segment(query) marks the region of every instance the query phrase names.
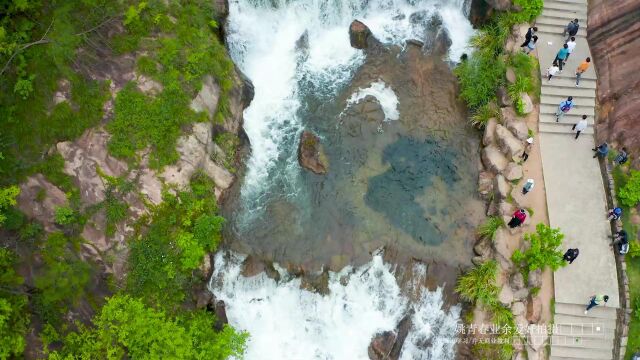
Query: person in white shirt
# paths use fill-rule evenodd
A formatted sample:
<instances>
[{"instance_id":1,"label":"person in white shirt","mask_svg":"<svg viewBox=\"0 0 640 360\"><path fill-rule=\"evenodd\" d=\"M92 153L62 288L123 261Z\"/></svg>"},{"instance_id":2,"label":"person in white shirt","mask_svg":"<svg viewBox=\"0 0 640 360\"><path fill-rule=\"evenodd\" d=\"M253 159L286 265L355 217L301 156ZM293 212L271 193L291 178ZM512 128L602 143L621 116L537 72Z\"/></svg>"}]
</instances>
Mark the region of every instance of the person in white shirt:
<instances>
[{"instance_id":1,"label":"person in white shirt","mask_svg":"<svg viewBox=\"0 0 640 360\"><path fill-rule=\"evenodd\" d=\"M553 76L557 74L560 70L557 63L555 61L550 68L547 69L548 81L550 81Z\"/></svg>"},{"instance_id":2,"label":"person in white shirt","mask_svg":"<svg viewBox=\"0 0 640 360\"><path fill-rule=\"evenodd\" d=\"M568 54L564 62L565 64L567 63L569 58L576 46L576 44L575 37L571 37L569 41L566 43L568 46Z\"/></svg>"},{"instance_id":3,"label":"person in white shirt","mask_svg":"<svg viewBox=\"0 0 640 360\"><path fill-rule=\"evenodd\" d=\"M583 115L581 120L572 127L572 130L576 130L577 132L575 136L575 139L578 139L580 133L586 129L588 125L587 120L587 115Z\"/></svg>"}]
</instances>

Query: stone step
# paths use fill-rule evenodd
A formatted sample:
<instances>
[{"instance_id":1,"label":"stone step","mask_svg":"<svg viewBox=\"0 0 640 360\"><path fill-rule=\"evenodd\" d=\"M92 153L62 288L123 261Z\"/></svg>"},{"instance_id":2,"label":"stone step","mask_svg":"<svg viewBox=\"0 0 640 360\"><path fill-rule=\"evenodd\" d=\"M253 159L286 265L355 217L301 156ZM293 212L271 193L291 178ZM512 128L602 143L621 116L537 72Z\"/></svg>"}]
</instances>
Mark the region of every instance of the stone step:
<instances>
[{"instance_id":1,"label":"stone step","mask_svg":"<svg viewBox=\"0 0 640 360\"><path fill-rule=\"evenodd\" d=\"M585 316L578 316L562 314L554 314L554 322L557 324L579 324L592 326L598 327L616 330L616 319L608 319L596 318Z\"/></svg>"},{"instance_id":2,"label":"stone step","mask_svg":"<svg viewBox=\"0 0 640 360\"><path fill-rule=\"evenodd\" d=\"M574 110L581 109L584 107L595 107L596 103L595 98L573 96L573 102L575 106ZM542 95L540 99L540 104L545 104L557 106L561 102L567 100L567 96Z\"/></svg>"},{"instance_id":3,"label":"stone step","mask_svg":"<svg viewBox=\"0 0 640 360\"><path fill-rule=\"evenodd\" d=\"M574 58L570 58L569 63L564 66L563 72L555 75L552 79L570 79L575 83L576 76L575 71L580 61L576 61L574 64ZM581 78L581 83L586 80L590 80L597 81L597 76L593 73L588 71L588 72L584 74ZM568 71L571 69L573 71Z\"/></svg>"},{"instance_id":4,"label":"stone step","mask_svg":"<svg viewBox=\"0 0 640 360\"><path fill-rule=\"evenodd\" d=\"M568 19L554 17L550 16L542 16L536 19L536 25L542 25L557 26L556 31L560 36L568 23L572 19L566 20ZM580 23L579 32L587 28L586 22L584 25ZM539 30L540 32L540 27Z\"/></svg>"},{"instance_id":5,"label":"stone step","mask_svg":"<svg viewBox=\"0 0 640 360\"><path fill-rule=\"evenodd\" d=\"M538 131L541 133L548 133L567 134L567 135L571 134L575 135L575 133L572 129L572 125L561 123L544 123L540 122L538 126ZM590 126L583 131L582 131L581 135L590 135L594 134L594 129Z\"/></svg>"},{"instance_id":6,"label":"stone step","mask_svg":"<svg viewBox=\"0 0 640 360\"><path fill-rule=\"evenodd\" d=\"M562 35L563 29L566 24L562 25L548 25L543 22L539 22L540 18L536 20L536 25L538 28L538 32L541 33L549 34ZM580 37L586 37L587 33L585 28L581 26L579 29L577 36Z\"/></svg>"},{"instance_id":7,"label":"stone step","mask_svg":"<svg viewBox=\"0 0 640 360\"><path fill-rule=\"evenodd\" d=\"M613 357L612 349L590 349L578 348L559 346L551 346L551 358L556 357L562 357L571 359L594 360L611 360Z\"/></svg>"},{"instance_id":8,"label":"stone step","mask_svg":"<svg viewBox=\"0 0 640 360\"><path fill-rule=\"evenodd\" d=\"M552 0L544 0L544 9L557 10L571 12L575 12L586 16L587 12L587 3L577 3L564 1Z\"/></svg>"},{"instance_id":9,"label":"stone step","mask_svg":"<svg viewBox=\"0 0 640 360\"><path fill-rule=\"evenodd\" d=\"M564 314L578 316L584 316L585 305L581 304L577 304L555 303L555 314ZM617 309L612 307L602 306L604 307L599 306L590 310L587 316L593 318L613 319L617 319Z\"/></svg>"},{"instance_id":10,"label":"stone step","mask_svg":"<svg viewBox=\"0 0 640 360\"><path fill-rule=\"evenodd\" d=\"M561 125L563 124L571 127L575 124L581 119L581 115L569 114L565 115L559 122L556 122L555 114L540 114L540 124L554 124ZM594 117L588 117L587 120L588 126L594 126Z\"/></svg>"},{"instance_id":11,"label":"stone step","mask_svg":"<svg viewBox=\"0 0 640 360\"><path fill-rule=\"evenodd\" d=\"M569 336L559 335L551 335L551 346L575 347L593 349L612 349L613 345L614 339L610 339L590 337Z\"/></svg>"},{"instance_id":12,"label":"stone step","mask_svg":"<svg viewBox=\"0 0 640 360\"><path fill-rule=\"evenodd\" d=\"M591 98L595 99L596 95L596 91L594 89L576 88L575 86L569 87L564 87L544 86L547 84L559 79L553 79L549 82L545 79L542 81L543 85L541 89L541 95L561 96L566 98L568 96L572 96L575 98L581 97L582 98Z\"/></svg>"},{"instance_id":13,"label":"stone step","mask_svg":"<svg viewBox=\"0 0 640 360\"><path fill-rule=\"evenodd\" d=\"M572 20L577 18L579 21L579 28L582 28L583 24L587 25L587 19L586 12L582 12L580 13L574 10L570 11L550 9L545 6L542 11L542 15L537 18L547 18L552 17L550 18L566 19L566 23ZM579 6L575 6L579 8Z\"/></svg>"},{"instance_id":14,"label":"stone step","mask_svg":"<svg viewBox=\"0 0 640 360\"><path fill-rule=\"evenodd\" d=\"M575 107L568 112L570 113L565 114L565 120L570 116L575 116L579 117L583 115L586 115L593 118L595 112L593 107L577 106L573 106ZM554 117L558 107L559 106L555 105L541 104L540 109L540 114L552 114Z\"/></svg>"},{"instance_id":15,"label":"stone step","mask_svg":"<svg viewBox=\"0 0 640 360\"><path fill-rule=\"evenodd\" d=\"M597 85L597 81L593 79L586 79L582 78L580 81L580 86L578 87L575 86L576 83L575 76L572 77L553 77L549 82L546 77L542 79L542 87L565 87L573 89L593 89L594 93ZM573 74L574 69L568 69L566 66L562 74L566 75L569 74ZM567 94L567 96L571 95L572 94Z\"/></svg>"},{"instance_id":16,"label":"stone step","mask_svg":"<svg viewBox=\"0 0 640 360\"><path fill-rule=\"evenodd\" d=\"M615 339L615 330L611 329L607 329L601 328L598 330L596 330L595 326L587 325L589 326L575 325L564 325L554 324L553 335L571 336L585 338L611 339Z\"/></svg>"}]
</instances>

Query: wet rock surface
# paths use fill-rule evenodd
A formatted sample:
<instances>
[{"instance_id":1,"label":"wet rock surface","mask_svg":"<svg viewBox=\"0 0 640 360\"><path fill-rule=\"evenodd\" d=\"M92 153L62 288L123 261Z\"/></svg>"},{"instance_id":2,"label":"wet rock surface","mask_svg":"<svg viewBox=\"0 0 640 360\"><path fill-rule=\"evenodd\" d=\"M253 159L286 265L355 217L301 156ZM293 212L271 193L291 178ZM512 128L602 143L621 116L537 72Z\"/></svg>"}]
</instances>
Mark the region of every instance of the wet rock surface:
<instances>
[{"instance_id":1,"label":"wet rock surface","mask_svg":"<svg viewBox=\"0 0 640 360\"><path fill-rule=\"evenodd\" d=\"M308 131L304 131L301 136L298 148L298 160L300 165L304 168L316 174L321 175L326 174L328 167L328 162L321 143L319 137Z\"/></svg>"}]
</instances>

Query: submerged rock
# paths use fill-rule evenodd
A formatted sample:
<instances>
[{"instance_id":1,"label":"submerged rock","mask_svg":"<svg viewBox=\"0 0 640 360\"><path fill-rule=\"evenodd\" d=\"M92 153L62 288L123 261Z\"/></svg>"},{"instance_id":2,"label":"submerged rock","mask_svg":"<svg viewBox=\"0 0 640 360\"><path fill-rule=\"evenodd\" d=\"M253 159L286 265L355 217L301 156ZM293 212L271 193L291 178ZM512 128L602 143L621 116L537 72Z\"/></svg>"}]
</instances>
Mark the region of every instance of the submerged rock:
<instances>
[{"instance_id":1,"label":"submerged rock","mask_svg":"<svg viewBox=\"0 0 640 360\"><path fill-rule=\"evenodd\" d=\"M369 346L368 351L369 359L374 360L384 360L389 359L389 355L397 338L396 334L392 331L385 331L376 335L375 335Z\"/></svg>"},{"instance_id":2,"label":"submerged rock","mask_svg":"<svg viewBox=\"0 0 640 360\"><path fill-rule=\"evenodd\" d=\"M324 152L319 138L314 134L308 131L303 131L298 148L298 160L300 165L304 168L311 171L316 174L326 174L328 167L328 161Z\"/></svg>"}]
</instances>

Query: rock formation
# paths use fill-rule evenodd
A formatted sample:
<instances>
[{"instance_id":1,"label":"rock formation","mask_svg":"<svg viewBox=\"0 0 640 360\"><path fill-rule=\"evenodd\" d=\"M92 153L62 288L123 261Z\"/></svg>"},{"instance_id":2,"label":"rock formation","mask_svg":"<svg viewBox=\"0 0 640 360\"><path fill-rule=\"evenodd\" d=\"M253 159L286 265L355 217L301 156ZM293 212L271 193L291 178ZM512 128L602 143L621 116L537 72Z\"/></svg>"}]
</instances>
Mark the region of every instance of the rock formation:
<instances>
[{"instance_id":1,"label":"rock formation","mask_svg":"<svg viewBox=\"0 0 640 360\"><path fill-rule=\"evenodd\" d=\"M588 40L598 72L598 89L597 93L599 105L597 131L598 141L608 140L626 147L631 152L634 166L640 166L640 125L637 120L640 109L640 79L636 57L640 52L640 2L633 0L592 0L589 4Z\"/></svg>"},{"instance_id":2,"label":"rock formation","mask_svg":"<svg viewBox=\"0 0 640 360\"><path fill-rule=\"evenodd\" d=\"M371 32L369 28L363 23L355 19L351 24L349 28L349 32L350 42L351 46L357 49L366 49L368 46L368 41L370 37L373 37Z\"/></svg>"},{"instance_id":3,"label":"rock formation","mask_svg":"<svg viewBox=\"0 0 640 360\"><path fill-rule=\"evenodd\" d=\"M304 131L301 136L298 148L298 159L301 166L306 169L311 171L316 174L325 174L328 169L328 161L324 152L319 138L314 134L308 131Z\"/></svg>"}]
</instances>

